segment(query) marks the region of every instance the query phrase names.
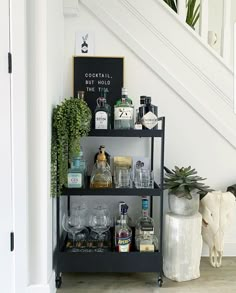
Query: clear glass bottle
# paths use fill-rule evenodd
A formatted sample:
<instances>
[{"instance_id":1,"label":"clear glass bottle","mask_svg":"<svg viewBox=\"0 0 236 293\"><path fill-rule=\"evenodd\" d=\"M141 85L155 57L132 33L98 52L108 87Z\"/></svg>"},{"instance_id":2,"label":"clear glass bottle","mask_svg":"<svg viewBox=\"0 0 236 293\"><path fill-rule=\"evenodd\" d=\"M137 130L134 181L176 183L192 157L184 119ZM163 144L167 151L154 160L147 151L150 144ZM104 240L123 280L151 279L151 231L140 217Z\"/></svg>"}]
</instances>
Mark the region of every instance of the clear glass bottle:
<instances>
[{"instance_id":1,"label":"clear glass bottle","mask_svg":"<svg viewBox=\"0 0 236 293\"><path fill-rule=\"evenodd\" d=\"M128 207L126 204L122 204L121 207L121 212L120 223L116 230L115 235L116 240L115 241L115 248L117 252L130 252L131 248L132 238L132 231L127 222L128 220L127 215Z\"/></svg>"},{"instance_id":2,"label":"clear glass bottle","mask_svg":"<svg viewBox=\"0 0 236 293\"><path fill-rule=\"evenodd\" d=\"M106 92L104 91L102 91L101 95L97 100L97 106L94 113L95 113L95 129L110 129L111 127L111 109L110 105L107 104L106 96Z\"/></svg>"},{"instance_id":3,"label":"clear glass bottle","mask_svg":"<svg viewBox=\"0 0 236 293\"><path fill-rule=\"evenodd\" d=\"M157 250L158 243L157 238L154 234L154 222L152 218L148 215L149 206L148 205L148 199L145 195L142 198L142 216L138 219L135 230L135 242L137 250L144 252L153 251Z\"/></svg>"},{"instance_id":4,"label":"clear glass bottle","mask_svg":"<svg viewBox=\"0 0 236 293\"><path fill-rule=\"evenodd\" d=\"M145 105L141 105L139 108L139 116L144 130L145 129L157 129L158 121L158 107L154 105L151 104L151 97L146 97L145 100Z\"/></svg>"},{"instance_id":5,"label":"clear glass bottle","mask_svg":"<svg viewBox=\"0 0 236 293\"><path fill-rule=\"evenodd\" d=\"M126 88L122 88L122 97L116 103L114 107L114 129L133 129L134 127L134 107L130 98L128 98L128 93Z\"/></svg>"},{"instance_id":6,"label":"clear glass bottle","mask_svg":"<svg viewBox=\"0 0 236 293\"><path fill-rule=\"evenodd\" d=\"M91 175L90 188L111 188L112 186L112 177L110 167L107 162L105 152L105 148L101 148L100 152L97 156L97 160L93 168L92 174Z\"/></svg>"},{"instance_id":7,"label":"clear glass bottle","mask_svg":"<svg viewBox=\"0 0 236 293\"><path fill-rule=\"evenodd\" d=\"M81 162L79 157L74 157L71 163L71 167L68 171L68 188L84 188L85 186L85 169L83 165Z\"/></svg>"}]
</instances>

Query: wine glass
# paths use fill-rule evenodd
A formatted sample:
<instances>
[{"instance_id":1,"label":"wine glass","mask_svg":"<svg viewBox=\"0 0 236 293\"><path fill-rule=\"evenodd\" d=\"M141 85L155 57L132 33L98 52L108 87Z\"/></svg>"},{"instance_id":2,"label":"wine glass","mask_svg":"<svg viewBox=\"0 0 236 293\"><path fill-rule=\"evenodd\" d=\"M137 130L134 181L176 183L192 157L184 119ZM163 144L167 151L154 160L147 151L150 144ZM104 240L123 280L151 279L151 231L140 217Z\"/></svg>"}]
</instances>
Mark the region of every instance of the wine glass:
<instances>
[{"instance_id":1,"label":"wine glass","mask_svg":"<svg viewBox=\"0 0 236 293\"><path fill-rule=\"evenodd\" d=\"M71 209L71 211L70 215L66 214L63 215L62 224L63 229L67 232L72 234L73 244L72 251L76 251L76 235L80 234L79 240L84 240L84 238L88 235L88 231L85 226L86 224L87 209L85 205L80 205L82 206L77 206Z\"/></svg>"},{"instance_id":2,"label":"wine glass","mask_svg":"<svg viewBox=\"0 0 236 293\"><path fill-rule=\"evenodd\" d=\"M98 239L96 240L102 240L102 234L109 230L111 224L111 220L109 212L106 206L102 205L99 205L94 208L89 220L89 225L92 231L98 234Z\"/></svg>"}]
</instances>

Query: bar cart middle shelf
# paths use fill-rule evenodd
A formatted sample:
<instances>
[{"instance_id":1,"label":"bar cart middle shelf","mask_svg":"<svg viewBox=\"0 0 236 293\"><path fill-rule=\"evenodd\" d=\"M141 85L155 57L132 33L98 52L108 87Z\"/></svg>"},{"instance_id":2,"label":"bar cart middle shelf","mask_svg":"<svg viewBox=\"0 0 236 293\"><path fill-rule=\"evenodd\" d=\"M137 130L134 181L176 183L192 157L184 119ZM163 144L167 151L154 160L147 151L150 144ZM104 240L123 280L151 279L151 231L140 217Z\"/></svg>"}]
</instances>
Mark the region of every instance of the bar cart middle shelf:
<instances>
[{"instance_id":1,"label":"bar cart middle shelf","mask_svg":"<svg viewBox=\"0 0 236 293\"><path fill-rule=\"evenodd\" d=\"M164 149L165 127L165 118L161 116L160 120L161 128L157 130L97 130L91 130L89 136L94 137L142 137L151 139L151 170L153 170L154 152L154 138L160 138L161 142L159 150L160 160L160 184L154 183L154 188L150 188L140 189L134 188L118 189L114 187L108 188L89 189L90 178L86 179L88 183L86 187L82 189L72 188L64 188L62 191L62 197L67 197L67 201L70 209L70 196L116 196L120 195L131 196L150 196L150 216L153 217L153 196L160 196L160 209L159 222L160 226L159 245L159 250L154 252L144 252L132 251L128 253L119 253L114 251L96 252L74 252L66 251L65 246L67 238L67 233L61 233L60 212L60 203L61 197L57 197L56 217L57 223L57 245L54 254L54 263L56 274L56 287L60 289L62 282L61 274L64 272L158 272L157 284L160 288L163 283L162 273L163 263L162 243L163 233L163 188L164 166Z\"/></svg>"}]
</instances>

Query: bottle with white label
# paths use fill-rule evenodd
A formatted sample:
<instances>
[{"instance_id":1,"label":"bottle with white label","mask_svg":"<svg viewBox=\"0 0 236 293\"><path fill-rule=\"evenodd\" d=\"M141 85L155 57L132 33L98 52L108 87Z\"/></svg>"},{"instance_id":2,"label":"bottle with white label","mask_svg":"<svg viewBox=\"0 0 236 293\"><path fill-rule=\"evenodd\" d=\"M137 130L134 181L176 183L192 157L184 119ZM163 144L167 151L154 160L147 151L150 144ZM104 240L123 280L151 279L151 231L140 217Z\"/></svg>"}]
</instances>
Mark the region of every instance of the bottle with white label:
<instances>
[{"instance_id":1,"label":"bottle with white label","mask_svg":"<svg viewBox=\"0 0 236 293\"><path fill-rule=\"evenodd\" d=\"M139 115L143 129L157 129L158 123L158 107L154 105L151 104L151 97L146 97L145 100L145 104L141 105L139 108Z\"/></svg>"},{"instance_id":2,"label":"bottle with white label","mask_svg":"<svg viewBox=\"0 0 236 293\"><path fill-rule=\"evenodd\" d=\"M68 188L84 188L85 182L85 170L86 170L84 165L80 159L80 157L76 157L75 159L74 157L71 163L71 167L68 171Z\"/></svg>"},{"instance_id":3,"label":"bottle with white label","mask_svg":"<svg viewBox=\"0 0 236 293\"><path fill-rule=\"evenodd\" d=\"M133 129L134 127L134 107L130 98L128 98L128 93L126 88L122 88L122 97L116 103L114 107L114 128L117 129Z\"/></svg>"},{"instance_id":4,"label":"bottle with white label","mask_svg":"<svg viewBox=\"0 0 236 293\"><path fill-rule=\"evenodd\" d=\"M111 127L111 118L110 120L111 114L111 109L109 105L107 104L105 92L104 91L103 96L102 96L97 99L97 106L95 110L95 129L110 129Z\"/></svg>"}]
</instances>

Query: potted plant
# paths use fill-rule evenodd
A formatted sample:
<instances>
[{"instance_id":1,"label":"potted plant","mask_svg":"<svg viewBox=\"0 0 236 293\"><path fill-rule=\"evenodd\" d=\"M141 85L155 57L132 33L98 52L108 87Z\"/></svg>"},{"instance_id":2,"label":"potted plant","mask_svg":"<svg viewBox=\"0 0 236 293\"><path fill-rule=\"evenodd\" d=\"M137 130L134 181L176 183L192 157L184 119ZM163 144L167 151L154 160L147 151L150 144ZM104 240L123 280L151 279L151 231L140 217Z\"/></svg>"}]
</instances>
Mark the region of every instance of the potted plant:
<instances>
[{"instance_id":1,"label":"potted plant","mask_svg":"<svg viewBox=\"0 0 236 293\"><path fill-rule=\"evenodd\" d=\"M166 175L164 179L164 188L168 190L168 195L169 207L171 211L175 214L182 215L192 215L198 212L199 206L199 196L203 196L212 190L207 186L204 183L200 182L206 179L198 176L197 171L190 166L186 168L182 167L180 168L176 166L171 170L165 167Z\"/></svg>"},{"instance_id":2,"label":"potted plant","mask_svg":"<svg viewBox=\"0 0 236 293\"><path fill-rule=\"evenodd\" d=\"M186 6L187 10L186 21L187 24L194 29L195 29L195 26L200 16L200 4L195 0L186 0ZM164 2L166 2L177 14L177 10L178 0L164 0Z\"/></svg>"},{"instance_id":3,"label":"potted plant","mask_svg":"<svg viewBox=\"0 0 236 293\"><path fill-rule=\"evenodd\" d=\"M69 163L73 157L78 155L80 151L80 140L82 136L87 136L90 130L91 121L92 115L91 111L86 102L83 98L78 98L70 97L54 108L52 116L52 131L51 154L51 196L61 195L61 190L63 186L67 186L67 179L68 167Z\"/></svg>"}]
</instances>

